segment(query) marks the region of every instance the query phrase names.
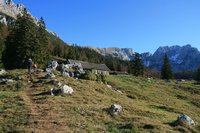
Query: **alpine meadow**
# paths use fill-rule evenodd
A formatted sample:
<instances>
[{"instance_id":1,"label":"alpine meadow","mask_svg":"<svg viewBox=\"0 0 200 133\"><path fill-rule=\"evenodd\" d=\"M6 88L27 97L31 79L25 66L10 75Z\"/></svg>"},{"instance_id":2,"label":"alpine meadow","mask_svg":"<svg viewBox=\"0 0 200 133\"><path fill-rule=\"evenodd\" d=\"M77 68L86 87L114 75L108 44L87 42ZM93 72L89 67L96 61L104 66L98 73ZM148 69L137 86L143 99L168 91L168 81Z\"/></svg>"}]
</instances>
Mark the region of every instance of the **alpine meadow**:
<instances>
[{"instance_id":1,"label":"alpine meadow","mask_svg":"<svg viewBox=\"0 0 200 133\"><path fill-rule=\"evenodd\" d=\"M197 18L196 16L200 11L197 5L200 3L193 0L189 2L185 0L181 2L177 0L160 3L158 0L152 0L150 4L147 0L142 1L136 0L132 1L128 0L122 2L113 0L109 1L101 0L93 1L89 0L79 1L60 0L59 2L36 1L12 0L0 0L0 120L0 133L200 133L200 52L197 47L186 43L186 39L196 44L200 42L197 38L199 25L195 23ZM156 46L152 43L157 43L158 49L152 54L152 50ZM174 45L174 42L178 44L183 42L187 45ZM185 21L182 23L178 23L183 17ZM161 43L166 43L170 45L158 45ZM188 10L182 10L188 5ZM193 18L188 21L184 18ZM56 33L49 30L54 29ZM148 48L150 52L145 52ZM191 28L194 32L190 32Z\"/></svg>"}]
</instances>

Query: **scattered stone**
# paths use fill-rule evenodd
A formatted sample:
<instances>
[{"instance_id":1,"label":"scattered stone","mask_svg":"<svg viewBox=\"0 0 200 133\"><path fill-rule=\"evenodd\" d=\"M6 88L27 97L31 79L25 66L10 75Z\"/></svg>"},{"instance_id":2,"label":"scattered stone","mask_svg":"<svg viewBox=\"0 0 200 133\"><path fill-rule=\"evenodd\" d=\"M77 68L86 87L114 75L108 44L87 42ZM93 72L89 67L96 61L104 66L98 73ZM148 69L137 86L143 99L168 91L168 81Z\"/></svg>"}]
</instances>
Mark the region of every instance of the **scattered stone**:
<instances>
[{"instance_id":1,"label":"scattered stone","mask_svg":"<svg viewBox=\"0 0 200 133\"><path fill-rule=\"evenodd\" d=\"M113 106L112 104L109 110L110 113L116 115L117 115L122 112L122 106L117 104L113 104Z\"/></svg>"},{"instance_id":2,"label":"scattered stone","mask_svg":"<svg viewBox=\"0 0 200 133\"><path fill-rule=\"evenodd\" d=\"M45 71L41 69L37 69L36 72L41 73L39 72L43 72Z\"/></svg>"},{"instance_id":3,"label":"scattered stone","mask_svg":"<svg viewBox=\"0 0 200 133\"><path fill-rule=\"evenodd\" d=\"M4 69L0 69L0 76L5 75L7 73Z\"/></svg>"},{"instance_id":4,"label":"scattered stone","mask_svg":"<svg viewBox=\"0 0 200 133\"><path fill-rule=\"evenodd\" d=\"M73 88L66 85L65 84L62 88L61 86L61 93L66 94L71 94L75 91L72 89Z\"/></svg>"},{"instance_id":5,"label":"scattered stone","mask_svg":"<svg viewBox=\"0 0 200 133\"><path fill-rule=\"evenodd\" d=\"M63 86L61 85L63 84L56 79L53 80L49 82L59 87Z\"/></svg>"},{"instance_id":6,"label":"scattered stone","mask_svg":"<svg viewBox=\"0 0 200 133\"><path fill-rule=\"evenodd\" d=\"M55 69L59 66L58 65L57 61L50 61L48 64L48 68L47 66L46 71L47 69L52 70L57 70Z\"/></svg>"},{"instance_id":7,"label":"scattered stone","mask_svg":"<svg viewBox=\"0 0 200 133\"><path fill-rule=\"evenodd\" d=\"M22 77L21 76L17 76L13 79L17 81L22 80Z\"/></svg>"},{"instance_id":8,"label":"scattered stone","mask_svg":"<svg viewBox=\"0 0 200 133\"><path fill-rule=\"evenodd\" d=\"M45 75L46 80L47 79L51 78L55 78L56 76L52 73L47 73L49 74Z\"/></svg>"},{"instance_id":9,"label":"scattered stone","mask_svg":"<svg viewBox=\"0 0 200 133\"><path fill-rule=\"evenodd\" d=\"M52 70L52 68L46 68L45 71L46 72L50 73Z\"/></svg>"},{"instance_id":10,"label":"scattered stone","mask_svg":"<svg viewBox=\"0 0 200 133\"><path fill-rule=\"evenodd\" d=\"M0 78L0 82L1 84L5 84L7 81L7 79L2 78L1 80Z\"/></svg>"},{"instance_id":11,"label":"scattered stone","mask_svg":"<svg viewBox=\"0 0 200 133\"><path fill-rule=\"evenodd\" d=\"M112 86L111 85L107 85L108 88L112 89Z\"/></svg>"},{"instance_id":12,"label":"scattered stone","mask_svg":"<svg viewBox=\"0 0 200 133\"><path fill-rule=\"evenodd\" d=\"M70 77L70 74L67 72L62 72L62 76L65 77Z\"/></svg>"},{"instance_id":13,"label":"scattered stone","mask_svg":"<svg viewBox=\"0 0 200 133\"><path fill-rule=\"evenodd\" d=\"M152 78L147 78L148 82L151 82Z\"/></svg>"},{"instance_id":14,"label":"scattered stone","mask_svg":"<svg viewBox=\"0 0 200 133\"><path fill-rule=\"evenodd\" d=\"M184 114L182 114L177 118L177 122L179 125L186 126L190 126L195 125L194 119L193 121L189 116L188 116Z\"/></svg>"},{"instance_id":15,"label":"scattered stone","mask_svg":"<svg viewBox=\"0 0 200 133\"><path fill-rule=\"evenodd\" d=\"M74 73L73 72L69 72L70 77L74 77Z\"/></svg>"},{"instance_id":16,"label":"scattered stone","mask_svg":"<svg viewBox=\"0 0 200 133\"><path fill-rule=\"evenodd\" d=\"M74 71L74 77L81 77L79 76L83 73L79 70L75 70L77 71Z\"/></svg>"},{"instance_id":17,"label":"scattered stone","mask_svg":"<svg viewBox=\"0 0 200 133\"><path fill-rule=\"evenodd\" d=\"M15 82L13 81L15 80L9 79L5 82L8 84L11 84Z\"/></svg>"},{"instance_id":18,"label":"scattered stone","mask_svg":"<svg viewBox=\"0 0 200 133\"><path fill-rule=\"evenodd\" d=\"M61 72L64 72L69 70L69 68L70 68L68 64L64 65L66 64L61 64L60 67Z\"/></svg>"},{"instance_id":19,"label":"scattered stone","mask_svg":"<svg viewBox=\"0 0 200 133\"><path fill-rule=\"evenodd\" d=\"M122 91L118 90L117 91L118 93L123 94Z\"/></svg>"},{"instance_id":20,"label":"scattered stone","mask_svg":"<svg viewBox=\"0 0 200 133\"><path fill-rule=\"evenodd\" d=\"M53 88L51 88L51 95L54 96L55 96L56 92L57 91Z\"/></svg>"},{"instance_id":21,"label":"scattered stone","mask_svg":"<svg viewBox=\"0 0 200 133\"><path fill-rule=\"evenodd\" d=\"M62 85L61 81L60 83L59 81L57 84L58 87L61 87Z\"/></svg>"}]
</instances>

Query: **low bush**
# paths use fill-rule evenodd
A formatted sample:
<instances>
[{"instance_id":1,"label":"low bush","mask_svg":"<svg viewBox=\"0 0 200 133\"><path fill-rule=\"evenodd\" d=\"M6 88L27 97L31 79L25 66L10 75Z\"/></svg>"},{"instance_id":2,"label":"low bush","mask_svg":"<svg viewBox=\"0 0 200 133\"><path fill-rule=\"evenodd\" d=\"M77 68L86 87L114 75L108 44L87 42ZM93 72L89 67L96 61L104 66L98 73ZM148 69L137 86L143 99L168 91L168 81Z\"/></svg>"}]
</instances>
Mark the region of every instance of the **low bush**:
<instances>
[{"instance_id":1,"label":"low bush","mask_svg":"<svg viewBox=\"0 0 200 133\"><path fill-rule=\"evenodd\" d=\"M85 72L87 73L81 74L80 78L83 79L89 80L93 81L102 82L106 84L107 82L106 76L101 74L96 74L93 72L89 71Z\"/></svg>"}]
</instances>

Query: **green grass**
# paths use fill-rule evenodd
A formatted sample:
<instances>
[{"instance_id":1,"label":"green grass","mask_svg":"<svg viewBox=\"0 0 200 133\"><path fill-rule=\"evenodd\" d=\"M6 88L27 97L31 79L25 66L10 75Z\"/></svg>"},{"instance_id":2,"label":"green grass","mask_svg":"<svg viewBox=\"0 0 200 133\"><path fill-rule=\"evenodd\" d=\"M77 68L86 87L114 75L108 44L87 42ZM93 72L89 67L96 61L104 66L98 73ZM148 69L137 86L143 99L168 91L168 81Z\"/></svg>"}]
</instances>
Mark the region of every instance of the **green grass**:
<instances>
[{"instance_id":1,"label":"green grass","mask_svg":"<svg viewBox=\"0 0 200 133\"><path fill-rule=\"evenodd\" d=\"M94 81L82 80L78 80L71 78L64 78L57 76L57 80L72 87L75 92L71 95L50 96L50 90L52 87L56 88L56 86L50 83L51 79L42 79L41 77L45 75L45 72L34 76L34 83L27 83L25 70L17 70L9 72L10 73L16 75L16 73L22 76L24 80L15 83L11 85L0 85L0 131L7 132L84 132L92 132L135 133L142 132L146 133L153 132L159 133L176 132L188 132L197 133L200 129L200 118L199 114L200 110L200 95L199 90L200 86L193 81L180 82L172 81L169 82L157 79L153 79L149 82L147 78L130 76L109 76L107 79L109 84L118 90L122 91L122 94L109 88L105 85ZM189 127L173 126L173 123L181 112L190 116L197 123L195 127ZM116 116L110 115L107 110L114 103L122 105L123 109L122 113Z\"/></svg>"}]
</instances>

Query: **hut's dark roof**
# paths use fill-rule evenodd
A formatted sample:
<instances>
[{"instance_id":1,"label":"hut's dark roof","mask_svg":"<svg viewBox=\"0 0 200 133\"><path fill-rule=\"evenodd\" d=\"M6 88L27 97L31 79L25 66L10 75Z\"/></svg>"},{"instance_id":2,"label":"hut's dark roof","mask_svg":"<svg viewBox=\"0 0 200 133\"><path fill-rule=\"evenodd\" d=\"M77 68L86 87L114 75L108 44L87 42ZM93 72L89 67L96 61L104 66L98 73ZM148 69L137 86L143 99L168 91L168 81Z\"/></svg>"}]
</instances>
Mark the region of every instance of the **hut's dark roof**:
<instances>
[{"instance_id":1,"label":"hut's dark roof","mask_svg":"<svg viewBox=\"0 0 200 133\"><path fill-rule=\"evenodd\" d=\"M68 62L71 64L82 64L80 65L84 68L82 69L92 69L106 71L110 71L110 70L105 64L101 64L91 63L83 61L73 60L69 59Z\"/></svg>"}]
</instances>

